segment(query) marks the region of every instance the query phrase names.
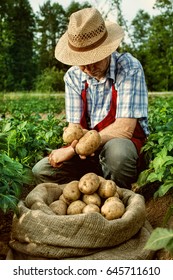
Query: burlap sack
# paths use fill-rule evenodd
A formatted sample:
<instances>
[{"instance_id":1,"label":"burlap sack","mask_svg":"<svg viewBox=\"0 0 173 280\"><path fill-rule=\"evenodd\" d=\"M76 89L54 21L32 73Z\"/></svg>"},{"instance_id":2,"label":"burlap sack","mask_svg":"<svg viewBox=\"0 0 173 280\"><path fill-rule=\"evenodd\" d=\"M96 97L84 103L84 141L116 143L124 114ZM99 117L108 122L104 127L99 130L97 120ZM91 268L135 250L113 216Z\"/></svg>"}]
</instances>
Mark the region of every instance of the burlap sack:
<instances>
[{"instance_id":1,"label":"burlap sack","mask_svg":"<svg viewBox=\"0 0 173 280\"><path fill-rule=\"evenodd\" d=\"M59 216L52 212L48 205L55 200L57 200L62 192L63 187L57 184L45 183L39 185L29 193L24 202L20 201L18 206L19 208L19 216L14 215L12 227L12 237L10 243L11 251L8 258L19 259L146 259L151 258L150 252L143 250L143 248L150 235L152 228L146 220L145 204L144 197L129 190L123 189L123 201L126 207L126 211L122 218L109 221L104 218L101 214L97 213Z\"/></svg>"}]
</instances>

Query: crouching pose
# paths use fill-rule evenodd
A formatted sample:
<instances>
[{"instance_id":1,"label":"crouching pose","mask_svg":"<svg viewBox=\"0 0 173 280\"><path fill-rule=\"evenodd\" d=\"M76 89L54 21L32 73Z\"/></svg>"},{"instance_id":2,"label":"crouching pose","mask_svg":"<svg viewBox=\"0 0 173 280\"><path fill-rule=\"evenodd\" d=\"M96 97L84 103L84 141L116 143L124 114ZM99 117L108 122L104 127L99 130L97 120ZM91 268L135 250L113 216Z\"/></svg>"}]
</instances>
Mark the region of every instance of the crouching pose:
<instances>
[{"instance_id":1,"label":"crouching pose","mask_svg":"<svg viewBox=\"0 0 173 280\"><path fill-rule=\"evenodd\" d=\"M83 128L89 130L94 129L100 133L101 142L95 153L85 157L76 153L75 148L78 141L73 141L71 145L52 151L49 157L44 158L35 165L33 169L34 174L38 183L43 182L47 182L66 183L73 180L78 180L86 173L93 172L104 177L115 181L119 187L130 188L132 183L136 181L138 174L138 166L140 158L140 152L149 133L148 128L148 94L143 69L139 61L129 53L120 54L117 50L124 36L123 30L118 24L104 20L98 10L94 8L87 8L74 13L70 17L68 28L64 35L60 38L55 49L55 58L63 63L71 66L65 75L65 91L66 119L70 126L77 124Z\"/></svg>"}]
</instances>

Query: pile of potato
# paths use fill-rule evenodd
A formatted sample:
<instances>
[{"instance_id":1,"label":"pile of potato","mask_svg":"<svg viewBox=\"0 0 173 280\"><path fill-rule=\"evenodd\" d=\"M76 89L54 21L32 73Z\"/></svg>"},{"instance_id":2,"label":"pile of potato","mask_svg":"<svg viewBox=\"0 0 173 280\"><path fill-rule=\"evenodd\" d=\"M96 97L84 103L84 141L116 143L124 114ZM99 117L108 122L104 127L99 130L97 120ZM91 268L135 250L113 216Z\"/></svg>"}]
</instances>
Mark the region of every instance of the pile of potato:
<instances>
[{"instance_id":1,"label":"pile of potato","mask_svg":"<svg viewBox=\"0 0 173 280\"><path fill-rule=\"evenodd\" d=\"M72 215L86 213L91 213L98 212L108 220L111 220L119 218L123 215L125 211L125 207L121 199L123 194L122 193L122 189L117 186L114 181L104 179L103 177L99 176L94 173L87 173L78 181L72 181L65 185L64 189L62 194L57 201L52 202L49 206L55 214L60 215Z\"/></svg>"}]
</instances>

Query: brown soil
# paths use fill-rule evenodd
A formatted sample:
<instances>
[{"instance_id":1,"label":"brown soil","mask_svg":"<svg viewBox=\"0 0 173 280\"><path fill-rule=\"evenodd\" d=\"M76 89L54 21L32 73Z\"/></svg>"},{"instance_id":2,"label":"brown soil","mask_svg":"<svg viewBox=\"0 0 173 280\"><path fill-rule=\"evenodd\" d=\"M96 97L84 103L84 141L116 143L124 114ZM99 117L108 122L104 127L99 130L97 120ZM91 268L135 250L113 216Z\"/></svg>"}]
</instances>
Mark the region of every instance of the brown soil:
<instances>
[{"instance_id":1,"label":"brown soil","mask_svg":"<svg viewBox=\"0 0 173 280\"><path fill-rule=\"evenodd\" d=\"M145 199L146 203L146 213L148 221L149 221L153 228L160 227L164 226L163 225L163 221L166 213L170 205L173 205L173 193L170 193L162 197L155 199L154 200L153 195L158 186L156 185L145 186L144 188L138 188L138 186L134 185L133 188L134 191L143 195ZM5 260L9 248L8 245L10 238L11 227L13 214L12 212L5 214L4 215L2 211L0 211L0 222L1 220L0 229L0 260ZM159 260L172 260L173 258L167 251L163 250L160 250L155 253L154 259ZM23 200L29 192L30 192L33 187L32 186L29 188L25 188L22 197ZM171 228L173 229L173 215L166 225L166 227Z\"/></svg>"}]
</instances>

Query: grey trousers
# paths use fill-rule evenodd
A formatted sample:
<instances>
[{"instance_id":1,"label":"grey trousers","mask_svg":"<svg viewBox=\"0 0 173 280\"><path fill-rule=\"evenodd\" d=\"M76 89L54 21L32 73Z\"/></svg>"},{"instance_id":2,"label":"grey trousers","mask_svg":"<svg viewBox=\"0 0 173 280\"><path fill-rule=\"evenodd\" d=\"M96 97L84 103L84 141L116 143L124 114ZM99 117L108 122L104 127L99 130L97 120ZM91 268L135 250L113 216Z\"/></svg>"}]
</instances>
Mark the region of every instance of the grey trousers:
<instances>
[{"instance_id":1,"label":"grey trousers","mask_svg":"<svg viewBox=\"0 0 173 280\"><path fill-rule=\"evenodd\" d=\"M63 163L62 167L55 168L50 165L48 161L48 157L44 158L37 163L33 168L33 173L35 177L37 184L45 182L52 182L60 184L64 184L74 180L79 180L85 173L93 172L107 179L110 179L116 182L119 187L127 188L131 188L131 183L135 182L137 178L137 166L138 156L137 151L132 141L127 139L114 138L106 143L101 150L92 157L87 157L87 159L82 160L77 154L71 159Z\"/></svg>"}]
</instances>

